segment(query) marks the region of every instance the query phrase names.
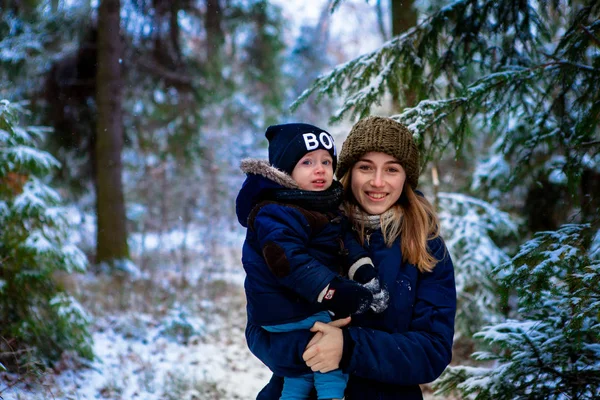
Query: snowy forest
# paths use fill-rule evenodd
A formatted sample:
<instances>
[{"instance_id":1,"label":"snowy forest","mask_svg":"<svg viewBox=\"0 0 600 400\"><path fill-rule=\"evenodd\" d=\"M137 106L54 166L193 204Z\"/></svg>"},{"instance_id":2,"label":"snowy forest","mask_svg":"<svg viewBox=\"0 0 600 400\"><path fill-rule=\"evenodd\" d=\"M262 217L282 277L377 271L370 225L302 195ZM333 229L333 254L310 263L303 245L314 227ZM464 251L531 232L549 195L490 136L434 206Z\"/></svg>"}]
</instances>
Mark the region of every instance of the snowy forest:
<instances>
[{"instance_id":1,"label":"snowy forest","mask_svg":"<svg viewBox=\"0 0 600 400\"><path fill-rule=\"evenodd\" d=\"M235 198L245 177L238 166L244 157L267 158L266 128L274 123L303 122L320 126L332 133L339 148L354 122L368 115L389 116L409 126L421 153L420 189L440 215L442 235L454 262L458 301L452 363L436 381L421 385L426 399L600 399L600 0L310 0L0 0L0 399L253 399L270 378L270 370L248 351L244 335L246 317L241 248L245 233L235 217Z\"/></svg>"}]
</instances>

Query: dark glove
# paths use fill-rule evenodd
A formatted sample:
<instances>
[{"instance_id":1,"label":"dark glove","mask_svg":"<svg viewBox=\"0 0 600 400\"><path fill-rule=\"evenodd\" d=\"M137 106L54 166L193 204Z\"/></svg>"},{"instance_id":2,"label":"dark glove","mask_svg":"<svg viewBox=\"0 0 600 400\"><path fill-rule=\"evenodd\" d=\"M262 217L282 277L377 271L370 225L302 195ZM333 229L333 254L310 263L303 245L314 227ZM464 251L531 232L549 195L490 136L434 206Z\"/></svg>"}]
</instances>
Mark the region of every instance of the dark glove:
<instances>
[{"instance_id":1,"label":"dark glove","mask_svg":"<svg viewBox=\"0 0 600 400\"><path fill-rule=\"evenodd\" d=\"M370 290L355 282L349 280L336 277L330 283L321 303L324 308L332 312L336 318L344 318L353 314L360 314L366 311L371 305L373 301L373 295Z\"/></svg>"},{"instance_id":2,"label":"dark glove","mask_svg":"<svg viewBox=\"0 0 600 400\"><path fill-rule=\"evenodd\" d=\"M388 291L381 287L378 277L378 274L370 258L366 257L360 259L350 268L350 272L354 281L361 283L363 287L367 288L373 295L373 301L369 307L376 313L382 312L387 308L389 297Z\"/></svg>"},{"instance_id":3,"label":"dark glove","mask_svg":"<svg viewBox=\"0 0 600 400\"><path fill-rule=\"evenodd\" d=\"M351 275L351 279L359 283L363 284L367 283L373 279L378 277L377 271L372 263L369 258L363 258L356 263L361 262L362 259L365 263L359 266Z\"/></svg>"}]
</instances>

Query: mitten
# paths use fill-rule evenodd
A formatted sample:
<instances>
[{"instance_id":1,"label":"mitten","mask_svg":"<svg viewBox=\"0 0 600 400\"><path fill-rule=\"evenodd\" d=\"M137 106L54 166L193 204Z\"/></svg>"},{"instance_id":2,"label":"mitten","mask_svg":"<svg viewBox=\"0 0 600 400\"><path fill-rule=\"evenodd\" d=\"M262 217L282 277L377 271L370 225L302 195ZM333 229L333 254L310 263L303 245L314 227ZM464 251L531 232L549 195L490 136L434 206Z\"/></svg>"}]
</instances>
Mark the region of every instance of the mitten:
<instances>
[{"instance_id":1,"label":"mitten","mask_svg":"<svg viewBox=\"0 0 600 400\"><path fill-rule=\"evenodd\" d=\"M349 280L336 277L330 283L321 301L322 306L333 313L336 318L344 318L350 315L363 313L372 305L373 299L373 295L370 290L355 282Z\"/></svg>"},{"instance_id":2,"label":"mitten","mask_svg":"<svg viewBox=\"0 0 600 400\"><path fill-rule=\"evenodd\" d=\"M378 276L377 272L370 258L368 257L363 257L353 263L350 268L348 272L348 276L350 279L362 284L366 284L367 283Z\"/></svg>"},{"instance_id":3,"label":"mitten","mask_svg":"<svg viewBox=\"0 0 600 400\"><path fill-rule=\"evenodd\" d=\"M389 299L389 293L383 288L382 288L379 281L377 272L370 258L368 257L363 257L356 261L349 269L349 277L357 282L361 283L366 288L373 294L373 301L370 307L375 313L383 312L387 307Z\"/></svg>"}]
</instances>

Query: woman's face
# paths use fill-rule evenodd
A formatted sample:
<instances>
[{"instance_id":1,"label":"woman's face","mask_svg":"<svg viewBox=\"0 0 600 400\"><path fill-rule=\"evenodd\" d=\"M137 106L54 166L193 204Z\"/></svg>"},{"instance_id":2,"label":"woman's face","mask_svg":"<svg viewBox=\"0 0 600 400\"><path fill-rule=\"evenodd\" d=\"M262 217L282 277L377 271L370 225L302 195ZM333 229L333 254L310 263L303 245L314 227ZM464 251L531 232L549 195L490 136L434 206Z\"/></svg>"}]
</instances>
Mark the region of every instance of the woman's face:
<instances>
[{"instance_id":1,"label":"woman's face","mask_svg":"<svg viewBox=\"0 0 600 400\"><path fill-rule=\"evenodd\" d=\"M396 203L400 197L406 178L406 174L403 168L400 164L397 159L387 154L379 152L370 152L365 154L356 162L352 168L351 177L351 189L355 198L366 213L374 215L381 214L386 211Z\"/></svg>"}]
</instances>

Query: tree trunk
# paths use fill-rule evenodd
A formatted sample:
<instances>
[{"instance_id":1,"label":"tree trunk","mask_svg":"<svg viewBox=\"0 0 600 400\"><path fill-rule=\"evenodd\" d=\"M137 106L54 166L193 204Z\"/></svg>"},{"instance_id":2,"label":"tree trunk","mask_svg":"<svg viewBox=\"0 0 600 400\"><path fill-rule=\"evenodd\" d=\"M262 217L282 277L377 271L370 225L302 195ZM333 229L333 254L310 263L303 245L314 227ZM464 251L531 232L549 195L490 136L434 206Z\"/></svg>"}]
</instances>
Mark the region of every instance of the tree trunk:
<instances>
[{"instance_id":1,"label":"tree trunk","mask_svg":"<svg viewBox=\"0 0 600 400\"><path fill-rule=\"evenodd\" d=\"M397 36L416 25L417 21L417 13L413 6L413 0L391 0L392 26L392 36Z\"/></svg>"},{"instance_id":2,"label":"tree trunk","mask_svg":"<svg viewBox=\"0 0 600 400\"><path fill-rule=\"evenodd\" d=\"M206 0L206 12L204 21L207 38L206 42L207 58L207 62L211 63L216 66L219 66L221 51L224 41L224 34L222 25L223 15L222 9L219 0Z\"/></svg>"},{"instance_id":3,"label":"tree trunk","mask_svg":"<svg viewBox=\"0 0 600 400\"><path fill-rule=\"evenodd\" d=\"M127 240L125 207L123 190L121 153L123 145L122 88L121 66L120 62L121 52L120 23L120 0L101 0L98 15L98 54L97 87L96 97L98 114L97 121L96 162L97 186L97 248L96 263L107 262L111 264L116 261L129 258Z\"/></svg>"},{"instance_id":4,"label":"tree trunk","mask_svg":"<svg viewBox=\"0 0 600 400\"><path fill-rule=\"evenodd\" d=\"M413 6L413 0L391 0L391 15L392 23L391 25L392 37L396 37L417 24L417 13ZM416 106L417 96L415 91L409 87L401 91L405 100L404 105L410 107ZM398 86L392 90L393 107L395 112L400 112L401 105L400 102L400 83L406 84L406 82L400 82L401 77L398 77Z\"/></svg>"}]
</instances>

